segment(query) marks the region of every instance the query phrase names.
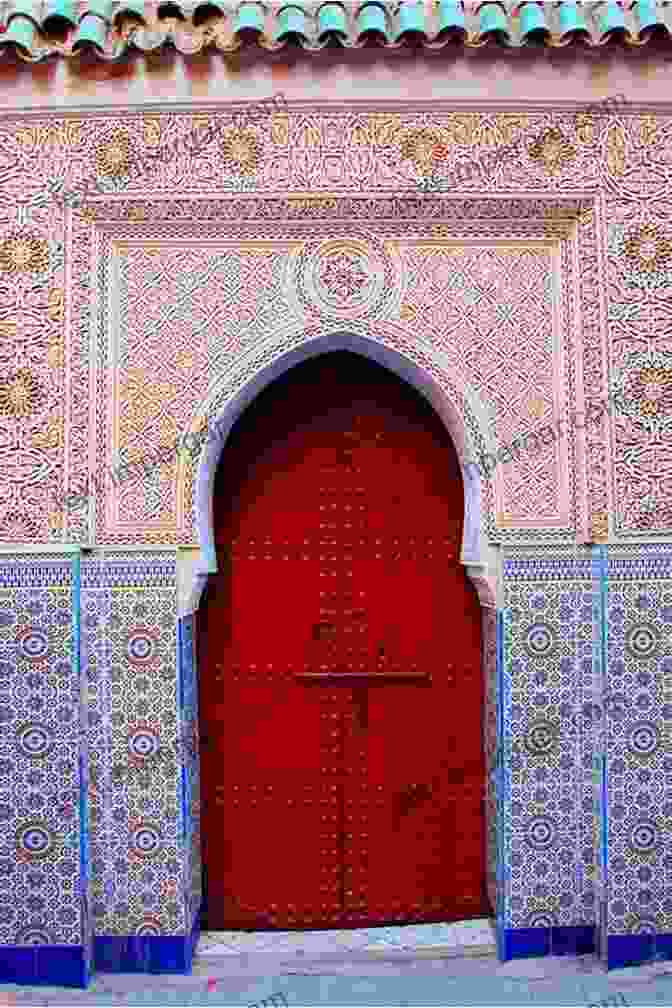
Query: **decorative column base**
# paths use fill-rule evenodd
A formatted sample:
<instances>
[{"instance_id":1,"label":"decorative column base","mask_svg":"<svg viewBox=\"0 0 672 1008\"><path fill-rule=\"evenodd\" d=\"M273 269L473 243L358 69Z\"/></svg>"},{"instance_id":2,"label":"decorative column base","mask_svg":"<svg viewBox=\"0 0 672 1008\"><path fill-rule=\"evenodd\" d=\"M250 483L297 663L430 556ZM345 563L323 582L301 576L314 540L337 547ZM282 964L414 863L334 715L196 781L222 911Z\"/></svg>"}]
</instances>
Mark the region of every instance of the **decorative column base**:
<instances>
[{"instance_id":1,"label":"decorative column base","mask_svg":"<svg viewBox=\"0 0 672 1008\"><path fill-rule=\"evenodd\" d=\"M81 988L86 988L90 980L85 951L82 946L57 945L34 945L12 946L0 946L0 982L21 985L42 985Z\"/></svg>"}]
</instances>

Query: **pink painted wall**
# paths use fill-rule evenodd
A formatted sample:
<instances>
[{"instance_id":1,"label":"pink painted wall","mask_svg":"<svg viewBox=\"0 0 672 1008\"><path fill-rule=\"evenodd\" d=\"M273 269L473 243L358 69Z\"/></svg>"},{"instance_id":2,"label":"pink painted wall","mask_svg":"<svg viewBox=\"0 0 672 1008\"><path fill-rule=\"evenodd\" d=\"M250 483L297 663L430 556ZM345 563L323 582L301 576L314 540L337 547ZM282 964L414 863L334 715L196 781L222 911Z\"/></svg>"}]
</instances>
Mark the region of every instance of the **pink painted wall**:
<instances>
[{"instance_id":1,"label":"pink painted wall","mask_svg":"<svg viewBox=\"0 0 672 1008\"><path fill-rule=\"evenodd\" d=\"M231 72L222 53L209 51L190 59L177 52L153 65L140 55L123 64L98 62L88 68L58 59L42 64L0 65L0 109L150 106L154 103L222 103L253 100L281 89L288 99L339 103L419 101L477 102L488 108L570 102L590 103L620 92L634 103L662 103L672 94L672 53L648 46L640 50L611 46L592 51L576 45L563 49L505 50L489 46L477 51L457 46L429 56L401 48L392 55L374 47L346 53L328 50L291 57L284 53L244 52L240 60L240 72Z\"/></svg>"}]
</instances>

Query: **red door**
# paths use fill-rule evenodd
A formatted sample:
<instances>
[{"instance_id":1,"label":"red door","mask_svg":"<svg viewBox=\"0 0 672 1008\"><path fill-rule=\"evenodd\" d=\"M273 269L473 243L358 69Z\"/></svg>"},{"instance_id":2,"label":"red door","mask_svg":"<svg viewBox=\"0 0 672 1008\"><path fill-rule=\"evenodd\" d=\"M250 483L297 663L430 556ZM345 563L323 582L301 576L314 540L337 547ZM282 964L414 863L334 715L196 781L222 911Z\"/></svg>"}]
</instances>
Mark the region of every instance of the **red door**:
<instances>
[{"instance_id":1,"label":"red door","mask_svg":"<svg viewBox=\"0 0 672 1008\"><path fill-rule=\"evenodd\" d=\"M208 928L310 928L456 919L485 913L480 605L459 561L463 506L462 481L454 448L439 418L421 396L390 372L358 355L337 351L301 364L268 387L242 415L228 441L217 473L214 509L219 572L210 578L199 625L203 833Z\"/></svg>"}]
</instances>

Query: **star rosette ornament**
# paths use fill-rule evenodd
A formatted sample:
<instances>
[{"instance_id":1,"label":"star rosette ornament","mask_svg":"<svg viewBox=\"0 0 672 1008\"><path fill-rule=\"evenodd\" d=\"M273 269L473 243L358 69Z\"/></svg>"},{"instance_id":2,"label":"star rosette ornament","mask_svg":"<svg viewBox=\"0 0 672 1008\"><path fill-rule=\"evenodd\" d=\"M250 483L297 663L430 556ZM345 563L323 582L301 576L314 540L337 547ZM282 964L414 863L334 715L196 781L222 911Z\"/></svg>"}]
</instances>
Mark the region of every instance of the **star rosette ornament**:
<instances>
[{"instance_id":1,"label":"star rosette ornament","mask_svg":"<svg viewBox=\"0 0 672 1008\"><path fill-rule=\"evenodd\" d=\"M25 418L38 410L42 402L43 398L41 385L29 369L21 368L0 380L0 413L15 418Z\"/></svg>"},{"instance_id":2,"label":"star rosette ornament","mask_svg":"<svg viewBox=\"0 0 672 1008\"><path fill-rule=\"evenodd\" d=\"M622 249L624 255L632 267L640 273L652 274L672 268L672 241L666 238L658 228L650 224L632 228L624 238Z\"/></svg>"},{"instance_id":3,"label":"star rosette ornament","mask_svg":"<svg viewBox=\"0 0 672 1008\"><path fill-rule=\"evenodd\" d=\"M621 369L614 380L613 385L618 412L651 433L664 433L668 436L672 434L672 352L664 351L638 351L627 356Z\"/></svg>"},{"instance_id":4,"label":"star rosette ornament","mask_svg":"<svg viewBox=\"0 0 672 1008\"><path fill-rule=\"evenodd\" d=\"M311 244L298 252L290 265L287 292L298 313L342 319L365 318L383 314L398 314L405 286L399 259L388 246L375 237L356 235Z\"/></svg>"},{"instance_id":5,"label":"star rosette ornament","mask_svg":"<svg viewBox=\"0 0 672 1008\"><path fill-rule=\"evenodd\" d=\"M249 128L234 129L226 132L221 142L221 152L227 169L237 174L252 176L257 173L262 157L261 145L254 131Z\"/></svg>"},{"instance_id":6,"label":"star rosette ornament","mask_svg":"<svg viewBox=\"0 0 672 1008\"><path fill-rule=\"evenodd\" d=\"M530 146L528 152L531 159L539 162L547 174L554 175L558 174L571 164L576 156L576 150L562 132L556 128L550 128L543 133L541 137Z\"/></svg>"},{"instance_id":7,"label":"star rosette ornament","mask_svg":"<svg viewBox=\"0 0 672 1008\"><path fill-rule=\"evenodd\" d=\"M33 274L46 272L49 268L49 243L38 235L16 232L8 235L0 241L0 272L12 274Z\"/></svg>"}]
</instances>

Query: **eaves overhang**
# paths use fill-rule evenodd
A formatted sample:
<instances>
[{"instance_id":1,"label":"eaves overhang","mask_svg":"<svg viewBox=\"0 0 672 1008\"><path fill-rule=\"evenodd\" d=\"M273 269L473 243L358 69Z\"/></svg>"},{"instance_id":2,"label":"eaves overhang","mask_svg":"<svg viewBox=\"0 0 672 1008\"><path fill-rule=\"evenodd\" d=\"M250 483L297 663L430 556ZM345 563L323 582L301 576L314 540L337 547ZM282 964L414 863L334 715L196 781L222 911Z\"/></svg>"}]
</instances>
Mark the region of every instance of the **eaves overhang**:
<instances>
[{"instance_id":1,"label":"eaves overhang","mask_svg":"<svg viewBox=\"0 0 672 1008\"><path fill-rule=\"evenodd\" d=\"M625 48L643 47L654 40L672 53L672 4L658 0L636 0L632 2L572 2L461 3L450 0L365 0L356 4L330 0L314 3L266 3L254 0L226 4L208 0L184 3L135 0L0 0L0 60L15 59L38 63L55 57L75 62L85 56L104 61L120 61L135 53L153 60L172 48L189 57L210 49L231 55L252 47L270 53L288 49L316 52L326 48L360 49L368 46L393 51L411 47L434 51L491 47L509 49L621 46Z\"/></svg>"}]
</instances>

